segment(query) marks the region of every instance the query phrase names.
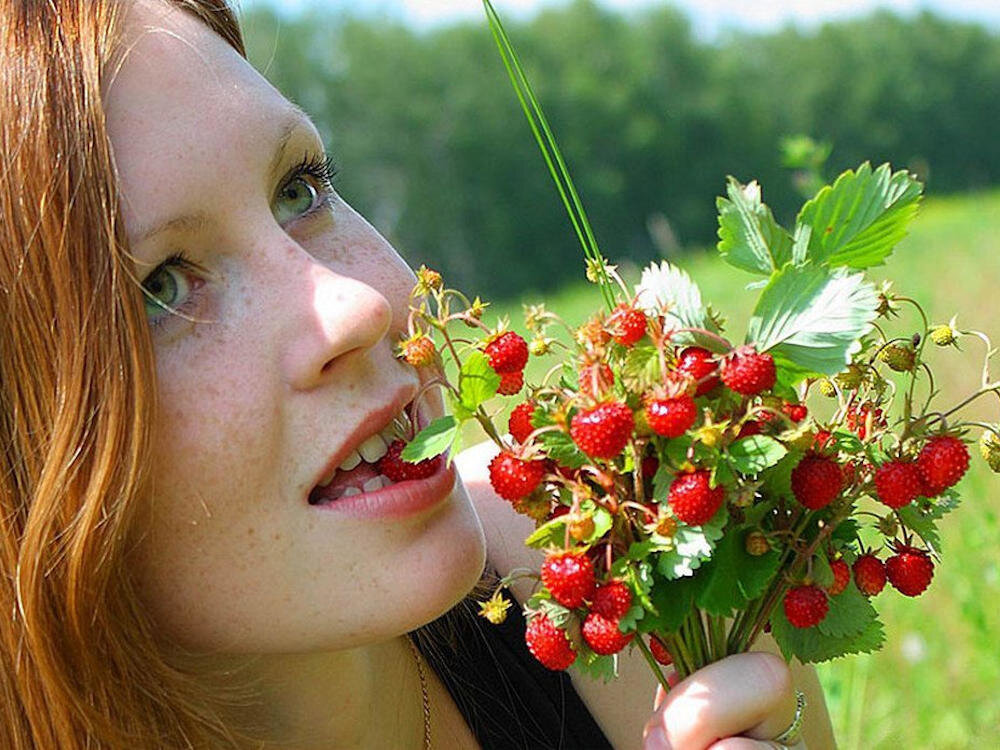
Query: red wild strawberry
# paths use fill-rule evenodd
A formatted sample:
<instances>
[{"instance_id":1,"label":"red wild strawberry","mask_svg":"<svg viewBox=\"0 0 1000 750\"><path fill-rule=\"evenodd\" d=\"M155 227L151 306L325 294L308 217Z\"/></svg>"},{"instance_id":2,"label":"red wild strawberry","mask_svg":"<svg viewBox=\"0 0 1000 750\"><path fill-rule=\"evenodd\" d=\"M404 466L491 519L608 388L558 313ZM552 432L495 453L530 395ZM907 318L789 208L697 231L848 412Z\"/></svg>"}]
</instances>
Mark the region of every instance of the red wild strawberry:
<instances>
[{"instance_id":1,"label":"red wild strawberry","mask_svg":"<svg viewBox=\"0 0 1000 750\"><path fill-rule=\"evenodd\" d=\"M546 615L542 614L532 618L525 628L525 641L530 651L537 660L550 670L559 671L567 669L575 660L576 654L564 632L553 624Z\"/></svg>"},{"instance_id":2,"label":"red wild strawberry","mask_svg":"<svg viewBox=\"0 0 1000 750\"><path fill-rule=\"evenodd\" d=\"M610 619L596 613L592 612L586 616L582 628L582 633L584 640L593 651L600 655L611 655L619 652L633 639L634 633L625 634L620 631L618 619Z\"/></svg>"},{"instance_id":3,"label":"red wild strawberry","mask_svg":"<svg viewBox=\"0 0 1000 750\"><path fill-rule=\"evenodd\" d=\"M544 461L525 461L509 453L504 451L493 458L488 466L490 482L495 492L501 497L512 502L520 499L530 494L541 483L545 470Z\"/></svg>"},{"instance_id":4,"label":"red wild strawberry","mask_svg":"<svg viewBox=\"0 0 1000 750\"><path fill-rule=\"evenodd\" d=\"M805 405L786 402L782 405L782 412L793 422L797 424L803 421L808 414L808 410Z\"/></svg>"},{"instance_id":5,"label":"red wild strawberry","mask_svg":"<svg viewBox=\"0 0 1000 750\"><path fill-rule=\"evenodd\" d=\"M773 358L770 354L757 352L753 346L740 346L722 360L721 369L721 378L724 384L735 392L748 396L756 395L772 388L776 381L776 370Z\"/></svg>"},{"instance_id":6,"label":"red wild strawberry","mask_svg":"<svg viewBox=\"0 0 1000 750\"><path fill-rule=\"evenodd\" d=\"M527 362L529 354L527 342L515 332L509 331L503 333L491 341L483 348L492 368L499 374L508 374L523 370Z\"/></svg>"},{"instance_id":7,"label":"red wild strawberry","mask_svg":"<svg viewBox=\"0 0 1000 750\"><path fill-rule=\"evenodd\" d=\"M889 583L903 594L912 597L921 594L929 585L933 576L934 566L928 554L924 550L901 544L896 547L896 554L888 558L885 563L886 573Z\"/></svg>"},{"instance_id":8,"label":"red wild strawberry","mask_svg":"<svg viewBox=\"0 0 1000 750\"><path fill-rule=\"evenodd\" d=\"M407 445L401 440L394 440L388 447L386 452L377 463L377 471L394 482L428 478L436 473L440 467L442 459L440 455L414 463L406 462L399 456Z\"/></svg>"},{"instance_id":9,"label":"red wild strawberry","mask_svg":"<svg viewBox=\"0 0 1000 750\"><path fill-rule=\"evenodd\" d=\"M666 665L670 665L674 662L668 651L661 643L657 637L650 637L649 642L649 648L655 660L661 664Z\"/></svg>"},{"instance_id":10,"label":"red wild strawberry","mask_svg":"<svg viewBox=\"0 0 1000 750\"><path fill-rule=\"evenodd\" d=\"M645 415L650 428L656 433L664 437L673 438L679 437L692 427L698 417L698 410L693 397L683 394L672 398L649 398L645 404Z\"/></svg>"},{"instance_id":11,"label":"red wild strawberry","mask_svg":"<svg viewBox=\"0 0 1000 750\"><path fill-rule=\"evenodd\" d=\"M848 428L857 434L859 438L863 440L867 437L869 423L873 431L884 429L888 426L882 410L869 403L864 403L859 406L851 405L848 409L845 416L845 422Z\"/></svg>"},{"instance_id":12,"label":"red wild strawberry","mask_svg":"<svg viewBox=\"0 0 1000 750\"><path fill-rule=\"evenodd\" d=\"M652 480L655 476L660 464L659 459L655 456L645 456L642 461L641 468L642 478L646 480Z\"/></svg>"},{"instance_id":13,"label":"red wild strawberry","mask_svg":"<svg viewBox=\"0 0 1000 750\"><path fill-rule=\"evenodd\" d=\"M523 371L516 371L514 372L501 374L501 380L497 392L500 395L515 395L520 391L523 386Z\"/></svg>"},{"instance_id":14,"label":"red wild strawberry","mask_svg":"<svg viewBox=\"0 0 1000 750\"><path fill-rule=\"evenodd\" d=\"M631 347L645 335L647 323L647 319L644 313L640 310L625 304L617 306L608 319L608 327L615 341L625 347Z\"/></svg>"},{"instance_id":15,"label":"red wild strawberry","mask_svg":"<svg viewBox=\"0 0 1000 750\"><path fill-rule=\"evenodd\" d=\"M706 470L698 470L691 473L679 474L671 485L668 494L668 502L677 518L688 525L695 526L707 523L718 511L724 499L724 490L722 486L710 488L710 472Z\"/></svg>"},{"instance_id":16,"label":"red wild strawberry","mask_svg":"<svg viewBox=\"0 0 1000 750\"><path fill-rule=\"evenodd\" d=\"M791 487L797 501L809 510L817 510L826 506L837 497L843 486L843 474L839 465L832 459L816 455L806 455L791 472Z\"/></svg>"},{"instance_id":17,"label":"red wild strawberry","mask_svg":"<svg viewBox=\"0 0 1000 750\"><path fill-rule=\"evenodd\" d=\"M821 450L825 449L832 439L832 434L829 430L821 429L816 432L814 439L814 445L817 450Z\"/></svg>"},{"instance_id":18,"label":"red wild strawberry","mask_svg":"<svg viewBox=\"0 0 1000 750\"><path fill-rule=\"evenodd\" d=\"M925 491L923 480L916 464L909 461L893 460L885 463L876 470L874 480L877 498L891 508L898 509L908 504Z\"/></svg>"},{"instance_id":19,"label":"red wild strawberry","mask_svg":"<svg viewBox=\"0 0 1000 750\"><path fill-rule=\"evenodd\" d=\"M830 566L834 576L834 581L826 590L830 596L835 596L843 592L846 588L850 580L851 575L849 566L844 560L839 558L830 562Z\"/></svg>"},{"instance_id":20,"label":"red wild strawberry","mask_svg":"<svg viewBox=\"0 0 1000 750\"><path fill-rule=\"evenodd\" d=\"M570 432L572 439L583 452L594 458L613 459L621 453L632 434L634 427L634 415L626 404L612 401L603 403L593 408L577 412L571 421Z\"/></svg>"},{"instance_id":21,"label":"red wild strawberry","mask_svg":"<svg viewBox=\"0 0 1000 750\"><path fill-rule=\"evenodd\" d=\"M581 606L585 599L589 600L593 595L596 587L593 563L585 554L568 551L549 553L541 568L541 580L557 602L571 609Z\"/></svg>"},{"instance_id":22,"label":"red wild strawberry","mask_svg":"<svg viewBox=\"0 0 1000 750\"><path fill-rule=\"evenodd\" d=\"M632 593L628 586L620 580L613 580L597 587L593 596L591 604L591 611L609 619L618 620L626 614L631 606L632 600Z\"/></svg>"},{"instance_id":23,"label":"red wild strawberry","mask_svg":"<svg viewBox=\"0 0 1000 750\"><path fill-rule=\"evenodd\" d=\"M885 564L871 553L859 556L853 565L853 573L855 582L859 590L867 596L874 596L883 590L887 577Z\"/></svg>"},{"instance_id":24,"label":"red wild strawberry","mask_svg":"<svg viewBox=\"0 0 1000 750\"><path fill-rule=\"evenodd\" d=\"M508 422L508 429L510 433L518 443L524 443L535 429L530 422L535 409L535 404L529 400L515 406L511 413Z\"/></svg>"},{"instance_id":25,"label":"red wild strawberry","mask_svg":"<svg viewBox=\"0 0 1000 750\"><path fill-rule=\"evenodd\" d=\"M930 496L936 496L958 482L968 469L970 458L969 452L965 444L956 437L944 435L933 438L923 447L917 459L917 466Z\"/></svg>"},{"instance_id":26,"label":"red wild strawberry","mask_svg":"<svg viewBox=\"0 0 1000 750\"><path fill-rule=\"evenodd\" d=\"M798 628L807 628L815 626L825 618L829 608L827 593L815 585L801 585L792 588L787 591L784 598L784 612L789 623Z\"/></svg>"},{"instance_id":27,"label":"red wild strawberry","mask_svg":"<svg viewBox=\"0 0 1000 750\"><path fill-rule=\"evenodd\" d=\"M700 396L706 394L719 384L719 379L716 375L719 366L713 359L712 353L701 347L689 347L682 350L678 358L677 371L689 377L697 383L695 395Z\"/></svg>"},{"instance_id":28,"label":"red wild strawberry","mask_svg":"<svg viewBox=\"0 0 1000 750\"><path fill-rule=\"evenodd\" d=\"M737 438L742 438L761 434L763 431L763 425L759 420L750 419L743 423L740 428Z\"/></svg>"}]
</instances>

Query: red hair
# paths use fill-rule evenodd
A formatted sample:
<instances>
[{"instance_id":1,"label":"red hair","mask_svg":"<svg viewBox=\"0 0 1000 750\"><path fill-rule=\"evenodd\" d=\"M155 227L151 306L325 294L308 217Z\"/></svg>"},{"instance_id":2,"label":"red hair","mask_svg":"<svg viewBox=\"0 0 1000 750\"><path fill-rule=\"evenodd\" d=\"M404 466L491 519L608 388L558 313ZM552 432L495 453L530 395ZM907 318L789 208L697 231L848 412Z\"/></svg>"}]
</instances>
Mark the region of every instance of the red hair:
<instances>
[{"instance_id":1,"label":"red hair","mask_svg":"<svg viewBox=\"0 0 1000 750\"><path fill-rule=\"evenodd\" d=\"M125 4L120 0L0 0L0 273L0 573L6 579L0 593L0 744L5 750L52 749L233 747L247 739L222 721L226 711L245 702L250 692L229 674L211 688L189 668L166 659L168 651L142 607L124 564L130 525L143 492L155 405L153 356L144 310L119 211L119 194L102 101L102 83L117 60ZM225 0L169 0L199 18L245 56L238 20Z\"/></svg>"}]
</instances>

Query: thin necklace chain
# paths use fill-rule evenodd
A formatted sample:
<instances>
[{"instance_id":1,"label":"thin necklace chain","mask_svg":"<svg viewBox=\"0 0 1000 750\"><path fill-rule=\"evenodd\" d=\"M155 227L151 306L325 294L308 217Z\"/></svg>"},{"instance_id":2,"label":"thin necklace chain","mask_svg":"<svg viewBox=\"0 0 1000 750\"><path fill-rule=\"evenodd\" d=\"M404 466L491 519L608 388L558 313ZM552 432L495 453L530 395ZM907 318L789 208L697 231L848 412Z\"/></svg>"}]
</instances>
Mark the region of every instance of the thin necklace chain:
<instances>
[{"instance_id":1,"label":"thin necklace chain","mask_svg":"<svg viewBox=\"0 0 1000 750\"><path fill-rule=\"evenodd\" d=\"M422 705L424 721L424 740L423 744L424 750L431 750L430 704L426 678L421 658L412 638L407 635L407 641L416 663L421 688L422 698Z\"/></svg>"}]
</instances>

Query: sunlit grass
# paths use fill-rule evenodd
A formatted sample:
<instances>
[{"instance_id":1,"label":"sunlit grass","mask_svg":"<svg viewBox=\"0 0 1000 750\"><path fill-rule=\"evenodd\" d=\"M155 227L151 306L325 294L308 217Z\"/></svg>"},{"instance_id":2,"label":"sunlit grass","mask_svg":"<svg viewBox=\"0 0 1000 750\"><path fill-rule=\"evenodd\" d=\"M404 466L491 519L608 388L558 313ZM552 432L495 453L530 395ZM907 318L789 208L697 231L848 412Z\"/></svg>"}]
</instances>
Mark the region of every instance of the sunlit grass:
<instances>
[{"instance_id":1,"label":"sunlit grass","mask_svg":"<svg viewBox=\"0 0 1000 750\"><path fill-rule=\"evenodd\" d=\"M887 644L878 654L840 659L818 666L840 746L846 750L910 747L942 750L995 745L1000 741L1000 661L993 652L1000 640L1000 571L996 549L1000 538L1000 481L974 456L973 468L961 484L964 505L940 523L943 558L930 589L918 599L909 599L888 588L875 600L886 626ZM928 199L921 209L910 236L899 246L886 267L873 270L875 279L892 278L894 289L919 301L933 322L945 322L956 314L959 326L975 327L1000 342L1000 190L956 197ZM674 259L700 284L704 297L728 316L730 337L743 329L756 295L742 290L751 277L724 264L710 251ZM527 293L523 299L493 305L490 316L508 314L515 328L522 327L521 302L543 302L574 325L602 306L595 287L582 282L544 296ZM974 339L963 345L963 351L934 351L932 364L945 404L974 389L979 380L983 347ZM983 399L966 412L982 420L997 421L1000 415L997 401ZM527 379L539 379L549 365L541 360L531 363ZM916 318L902 317L896 327L916 330Z\"/></svg>"}]
</instances>

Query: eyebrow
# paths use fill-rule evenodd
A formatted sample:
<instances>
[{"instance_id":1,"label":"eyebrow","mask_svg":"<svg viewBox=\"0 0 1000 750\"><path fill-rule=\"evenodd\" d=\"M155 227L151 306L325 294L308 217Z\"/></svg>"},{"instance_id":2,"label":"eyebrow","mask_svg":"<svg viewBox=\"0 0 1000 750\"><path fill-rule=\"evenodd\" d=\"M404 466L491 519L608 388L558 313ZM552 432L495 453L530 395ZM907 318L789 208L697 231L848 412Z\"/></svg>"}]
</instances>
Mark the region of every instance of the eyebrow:
<instances>
[{"instance_id":1,"label":"eyebrow","mask_svg":"<svg viewBox=\"0 0 1000 750\"><path fill-rule=\"evenodd\" d=\"M205 227L210 221L207 213L200 211L193 213L175 217L147 228L142 228L137 234L137 238L130 243L134 246L138 245L162 233L174 231L185 231L192 232ZM311 122L307 113L294 103L289 102L285 110L287 116L275 144L275 153L269 169L269 174L275 173L284 157L291 138L299 128Z\"/></svg>"}]
</instances>

